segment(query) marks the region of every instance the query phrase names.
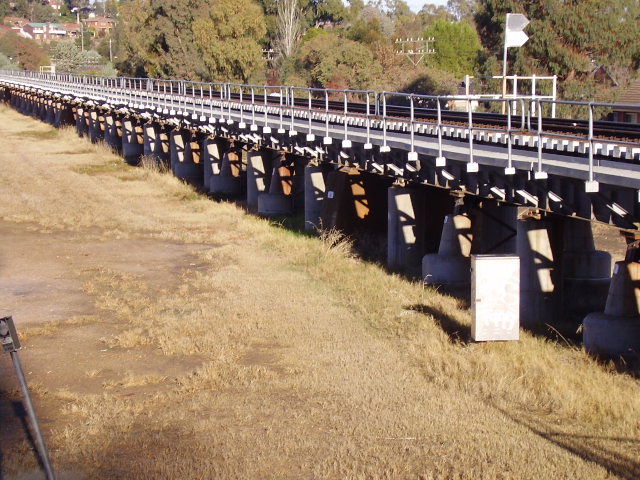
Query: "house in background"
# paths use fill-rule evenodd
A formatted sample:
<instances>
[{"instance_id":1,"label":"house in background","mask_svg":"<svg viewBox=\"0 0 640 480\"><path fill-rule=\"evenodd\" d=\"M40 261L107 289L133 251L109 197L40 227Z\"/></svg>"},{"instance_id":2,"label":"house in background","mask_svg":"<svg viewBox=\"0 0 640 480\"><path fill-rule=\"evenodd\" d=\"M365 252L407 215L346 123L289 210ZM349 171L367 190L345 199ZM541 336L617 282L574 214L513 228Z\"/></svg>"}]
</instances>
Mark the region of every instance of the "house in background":
<instances>
[{"instance_id":1,"label":"house in background","mask_svg":"<svg viewBox=\"0 0 640 480\"><path fill-rule=\"evenodd\" d=\"M67 38L73 38L71 39L77 38L81 36L81 33L82 27L80 23L63 23L61 24L64 29L65 29Z\"/></svg>"},{"instance_id":2,"label":"house in background","mask_svg":"<svg viewBox=\"0 0 640 480\"><path fill-rule=\"evenodd\" d=\"M105 17L97 16L90 16L90 18L84 19L83 22L87 29L91 28L95 29L96 35L101 37L107 35L114 27L115 29L116 22L114 19Z\"/></svg>"},{"instance_id":3,"label":"house in background","mask_svg":"<svg viewBox=\"0 0 640 480\"><path fill-rule=\"evenodd\" d=\"M48 5L54 10L55 10L58 15L61 15L62 1L63 0L48 0Z\"/></svg>"},{"instance_id":4,"label":"house in background","mask_svg":"<svg viewBox=\"0 0 640 480\"><path fill-rule=\"evenodd\" d=\"M48 23L28 22L23 28L24 33L34 40L44 41L59 40L66 37L67 33L61 24L55 23Z\"/></svg>"},{"instance_id":5,"label":"house in background","mask_svg":"<svg viewBox=\"0 0 640 480\"><path fill-rule=\"evenodd\" d=\"M640 124L640 79L631 82L627 88L616 101L616 104L620 104L621 106L614 107L610 118L614 121L627 123Z\"/></svg>"}]
</instances>

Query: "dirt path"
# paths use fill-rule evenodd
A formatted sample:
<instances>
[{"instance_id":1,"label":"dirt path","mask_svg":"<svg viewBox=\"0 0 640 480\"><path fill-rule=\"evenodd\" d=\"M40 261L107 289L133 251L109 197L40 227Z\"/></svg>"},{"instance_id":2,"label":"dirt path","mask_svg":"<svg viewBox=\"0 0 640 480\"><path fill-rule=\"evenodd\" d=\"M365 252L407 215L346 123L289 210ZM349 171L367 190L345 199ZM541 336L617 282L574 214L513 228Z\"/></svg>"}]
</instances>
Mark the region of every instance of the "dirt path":
<instances>
[{"instance_id":1,"label":"dirt path","mask_svg":"<svg viewBox=\"0 0 640 480\"><path fill-rule=\"evenodd\" d=\"M456 301L384 273L381 269L352 259L318 240L302 238L250 217L232 205L216 203L199 197L170 177L124 167L121 161L66 132L59 132L6 110L0 110L0 132L6 143L0 159L6 174L0 178L0 302L3 312L12 314L24 339L23 359L59 478L167 478L333 478L444 479L633 478L640 470L637 416L640 389L634 380L606 371L576 350L563 349L526 335L518 344L467 344L450 340L438 318L468 329L468 313L459 309ZM0 353L0 479L42 478L18 408L19 396L8 357Z\"/></svg>"}]
</instances>

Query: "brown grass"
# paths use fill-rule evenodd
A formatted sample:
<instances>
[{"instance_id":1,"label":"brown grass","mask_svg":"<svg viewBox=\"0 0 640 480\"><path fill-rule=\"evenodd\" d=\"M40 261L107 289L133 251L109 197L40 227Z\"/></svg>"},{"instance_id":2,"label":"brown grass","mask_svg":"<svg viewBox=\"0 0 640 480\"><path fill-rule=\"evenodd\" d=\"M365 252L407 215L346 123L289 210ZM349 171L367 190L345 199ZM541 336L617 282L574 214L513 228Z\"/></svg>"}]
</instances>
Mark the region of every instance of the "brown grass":
<instances>
[{"instance_id":1,"label":"brown grass","mask_svg":"<svg viewBox=\"0 0 640 480\"><path fill-rule=\"evenodd\" d=\"M520 342L471 344L465 341L471 315L455 300L354 258L349 242L334 232L319 239L301 237L249 216L232 204L211 202L167 174L151 169L135 169L121 165L103 146L92 147L92 153L56 155L56 151L88 148L72 131L61 131L55 140L25 144L16 132L26 128L46 132L51 128L2 108L0 126L8 144L0 157L7 173L0 180L0 217L6 221L35 223L42 231L65 230L100 241L106 238L143 238L203 245L196 257L159 283L106 266L79 274L89 296L113 331L96 335L96 349L124 359L134 351L143 357L135 371L123 360L116 379L106 379L102 364L78 372L85 382L95 382L96 393L86 394L72 386L45 386L38 398L51 421L47 428L55 464L62 470L83 472L86 478L425 478L459 479L528 478L635 478L640 476L640 388L638 381L596 363L582 351L525 334ZM174 376L153 370L155 355L198 365ZM6 467L15 474L34 468L24 447L19 447ZM19 168L23 160L7 153L21 149L29 155L29 177ZM28 332L30 336L59 334L59 324Z\"/></svg>"}]
</instances>

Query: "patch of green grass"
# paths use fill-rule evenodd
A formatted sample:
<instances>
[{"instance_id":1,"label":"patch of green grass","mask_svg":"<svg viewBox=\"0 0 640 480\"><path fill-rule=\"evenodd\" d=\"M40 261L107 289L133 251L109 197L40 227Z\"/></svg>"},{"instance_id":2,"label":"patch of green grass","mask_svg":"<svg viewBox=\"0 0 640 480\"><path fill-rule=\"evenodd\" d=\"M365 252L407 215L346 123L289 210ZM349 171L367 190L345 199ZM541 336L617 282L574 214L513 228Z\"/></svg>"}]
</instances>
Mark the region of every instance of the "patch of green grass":
<instances>
[{"instance_id":1,"label":"patch of green grass","mask_svg":"<svg viewBox=\"0 0 640 480\"><path fill-rule=\"evenodd\" d=\"M57 138L59 135L59 131L55 129L51 128L51 129L44 131L26 130L19 133L15 136L22 138L31 138L41 140L49 140Z\"/></svg>"},{"instance_id":2,"label":"patch of green grass","mask_svg":"<svg viewBox=\"0 0 640 480\"><path fill-rule=\"evenodd\" d=\"M92 176L122 173L128 171L129 167L122 162L114 161L110 162L92 165L82 165L72 168L75 172Z\"/></svg>"}]
</instances>

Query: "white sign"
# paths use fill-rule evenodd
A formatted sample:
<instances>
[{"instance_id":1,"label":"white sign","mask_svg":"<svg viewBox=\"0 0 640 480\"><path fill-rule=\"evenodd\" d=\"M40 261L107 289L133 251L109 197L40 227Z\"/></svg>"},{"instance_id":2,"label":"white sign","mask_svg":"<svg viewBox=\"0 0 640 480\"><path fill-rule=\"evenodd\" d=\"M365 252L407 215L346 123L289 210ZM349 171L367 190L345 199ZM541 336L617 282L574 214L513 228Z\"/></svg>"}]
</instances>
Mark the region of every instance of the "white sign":
<instances>
[{"instance_id":1,"label":"white sign","mask_svg":"<svg viewBox=\"0 0 640 480\"><path fill-rule=\"evenodd\" d=\"M530 22L523 14L514 14L508 13L506 16L505 41L505 47L520 47L526 43L529 37L527 35L523 30Z\"/></svg>"}]
</instances>

